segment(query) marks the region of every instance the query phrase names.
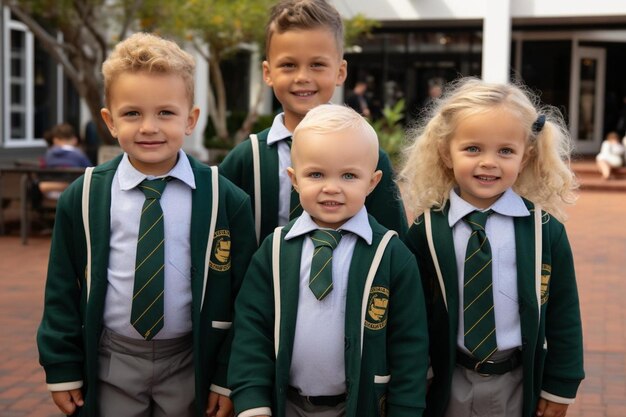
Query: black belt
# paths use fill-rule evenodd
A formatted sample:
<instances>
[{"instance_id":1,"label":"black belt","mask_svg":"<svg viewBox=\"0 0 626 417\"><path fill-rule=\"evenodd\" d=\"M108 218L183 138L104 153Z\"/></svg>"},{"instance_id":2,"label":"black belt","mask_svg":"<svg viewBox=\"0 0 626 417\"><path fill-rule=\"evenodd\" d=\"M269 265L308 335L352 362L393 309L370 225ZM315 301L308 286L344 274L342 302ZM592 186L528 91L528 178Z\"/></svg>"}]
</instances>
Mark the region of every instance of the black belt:
<instances>
[{"instance_id":1,"label":"black belt","mask_svg":"<svg viewBox=\"0 0 626 417\"><path fill-rule=\"evenodd\" d=\"M320 406L335 407L341 403L345 402L347 397L346 393L330 396L306 396L300 395L298 389L292 386L288 386L288 390L287 392L289 397L293 396L297 396L302 401L311 405L316 406Z\"/></svg>"},{"instance_id":2,"label":"black belt","mask_svg":"<svg viewBox=\"0 0 626 417\"><path fill-rule=\"evenodd\" d=\"M487 360L483 362L461 351L457 350L456 357L457 364L474 371L484 376L495 375L501 375L509 372L518 367L522 362L522 357L520 349L516 349L514 353L508 358L496 361L491 360Z\"/></svg>"}]
</instances>

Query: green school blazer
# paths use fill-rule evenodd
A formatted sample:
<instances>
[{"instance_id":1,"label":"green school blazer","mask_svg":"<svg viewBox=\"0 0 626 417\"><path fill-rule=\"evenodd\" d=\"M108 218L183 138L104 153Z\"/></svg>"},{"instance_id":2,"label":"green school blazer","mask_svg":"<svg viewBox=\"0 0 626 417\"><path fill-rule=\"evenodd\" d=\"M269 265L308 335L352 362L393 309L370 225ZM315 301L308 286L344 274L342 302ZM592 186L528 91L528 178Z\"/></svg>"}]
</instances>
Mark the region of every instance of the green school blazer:
<instances>
[{"instance_id":1,"label":"green school blazer","mask_svg":"<svg viewBox=\"0 0 626 417\"><path fill-rule=\"evenodd\" d=\"M98 350L107 285L107 273L110 234L111 184L120 161L120 157L97 167L93 170L89 199L89 223L90 240L86 242L81 206L84 176L72 183L59 199L52 241L45 294L44 314L37 335L40 361L45 370L47 384L53 384L82 381L85 404L76 414L83 416L97 416L97 390ZM192 190L191 241L192 328L196 387L196 409L198 417L204 415L210 384L225 387L231 337L228 328L232 321L234 300L256 245L249 199L244 193L223 177L218 178L219 198L218 211L212 249L207 253L208 239L212 209L212 179L209 167L189 157L197 188ZM86 282L88 244L91 249L91 280ZM208 266L208 277L203 275Z\"/></svg>"},{"instance_id":2,"label":"green school blazer","mask_svg":"<svg viewBox=\"0 0 626 417\"><path fill-rule=\"evenodd\" d=\"M426 388L427 354L428 345L425 312L418 270L414 258L398 238L392 238L386 248L371 285L367 285L366 278L378 245L387 230L369 216L369 220L373 230L373 241L371 245L358 238L349 270L345 314L345 373L347 389L346 416L353 417L394 416L422 416ZM265 240L253 258L236 304L235 337L228 377L236 413L262 407L271 408L274 417L283 417L290 372L298 306L301 252L304 235L285 242L284 238L294 221L281 229L279 265L280 275L278 284L274 282L272 263L273 234Z\"/></svg>"},{"instance_id":3,"label":"green school blazer","mask_svg":"<svg viewBox=\"0 0 626 417\"><path fill-rule=\"evenodd\" d=\"M562 224L546 212L542 212L541 221L542 241L540 298L537 294L535 276L535 240L534 203L524 200L532 216L514 218L516 250L518 294L522 338L523 376L523 417L533 416L541 391L569 399L575 398L578 387L584 376L582 331L578 296L572 254L565 230ZM443 416L448 403L452 376L456 361L456 341L459 305L458 283L452 231L448 224L448 206L442 211L431 210L432 238L443 280L443 287L439 282L427 241L424 215L419 216L408 231L405 242L417 258L425 295L429 321L430 355L434 377L428 393L425 416Z\"/></svg>"},{"instance_id":4,"label":"green school blazer","mask_svg":"<svg viewBox=\"0 0 626 417\"><path fill-rule=\"evenodd\" d=\"M394 181L394 175L390 160L382 148L379 152L379 159L377 169L383 172L382 179L373 192L366 198L365 205L369 214L385 227L396 232L402 238L408 229L404 208L399 191ZM279 180L278 175L279 163L277 145L268 145L267 140L269 128L257 134L259 145L261 202L260 242L278 226L278 210ZM247 193L251 199L251 206L254 210L255 204L253 157L251 141L249 138L233 149L219 166L220 172Z\"/></svg>"}]
</instances>

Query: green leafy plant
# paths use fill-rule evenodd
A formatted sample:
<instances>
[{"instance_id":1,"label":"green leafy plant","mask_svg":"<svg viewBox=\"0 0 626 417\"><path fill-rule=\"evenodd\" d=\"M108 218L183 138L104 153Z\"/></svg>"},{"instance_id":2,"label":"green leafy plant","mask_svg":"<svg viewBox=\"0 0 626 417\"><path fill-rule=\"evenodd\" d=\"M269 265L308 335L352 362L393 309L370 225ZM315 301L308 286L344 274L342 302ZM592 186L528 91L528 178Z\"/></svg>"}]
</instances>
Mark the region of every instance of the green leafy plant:
<instances>
[{"instance_id":1,"label":"green leafy plant","mask_svg":"<svg viewBox=\"0 0 626 417\"><path fill-rule=\"evenodd\" d=\"M394 167L397 165L404 142L405 129L402 122L405 116L405 103L404 99L400 99L392 106L386 105L382 111L383 117L373 122L372 125L377 133L380 145L388 154Z\"/></svg>"}]
</instances>

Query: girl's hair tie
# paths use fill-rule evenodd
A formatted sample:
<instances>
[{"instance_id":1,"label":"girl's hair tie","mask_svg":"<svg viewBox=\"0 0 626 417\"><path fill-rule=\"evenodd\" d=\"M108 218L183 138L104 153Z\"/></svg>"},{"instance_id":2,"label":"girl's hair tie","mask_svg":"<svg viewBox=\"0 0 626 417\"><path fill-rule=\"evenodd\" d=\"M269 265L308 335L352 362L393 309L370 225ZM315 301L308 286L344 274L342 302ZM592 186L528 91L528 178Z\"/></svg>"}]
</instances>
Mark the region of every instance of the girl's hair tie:
<instances>
[{"instance_id":1,"label":"girl's hair tie","mask_svg":"<svg viewBox=\"0 0 626 417\"><path fill-rule=\"evenodd\" d=\"M532 125L532 130L533 134L537 134L543 129L545 122L546 118L544 114L540 114L536 120Z\"/></svg>"}]
</instances>

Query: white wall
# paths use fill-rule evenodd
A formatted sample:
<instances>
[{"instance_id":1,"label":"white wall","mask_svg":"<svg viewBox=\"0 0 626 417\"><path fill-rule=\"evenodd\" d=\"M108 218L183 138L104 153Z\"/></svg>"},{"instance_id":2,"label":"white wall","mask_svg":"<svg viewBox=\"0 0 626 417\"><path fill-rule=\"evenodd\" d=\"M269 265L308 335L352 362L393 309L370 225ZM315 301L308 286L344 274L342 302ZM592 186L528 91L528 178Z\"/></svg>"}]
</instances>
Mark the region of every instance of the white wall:
<instances>
[{"instance_id":1,"label":"white wall","mask_svg":"<svg viewBox=\"0 0 626 417\"><path fill-rule=\"evenodd\" d=\"M371 18L382 20L398 20L479 19L484 16L487 2L486 0L330 0L344 17L351 17L356 13L361 13ZM626 0L511 0L511 16L515 18L531 17L626 16Z\"/></svg>"}]
</instances>

